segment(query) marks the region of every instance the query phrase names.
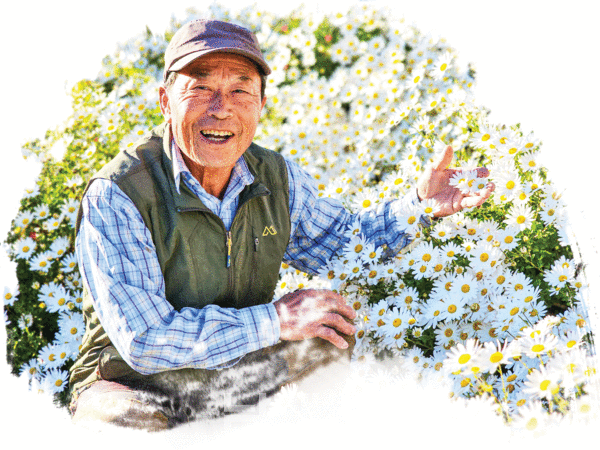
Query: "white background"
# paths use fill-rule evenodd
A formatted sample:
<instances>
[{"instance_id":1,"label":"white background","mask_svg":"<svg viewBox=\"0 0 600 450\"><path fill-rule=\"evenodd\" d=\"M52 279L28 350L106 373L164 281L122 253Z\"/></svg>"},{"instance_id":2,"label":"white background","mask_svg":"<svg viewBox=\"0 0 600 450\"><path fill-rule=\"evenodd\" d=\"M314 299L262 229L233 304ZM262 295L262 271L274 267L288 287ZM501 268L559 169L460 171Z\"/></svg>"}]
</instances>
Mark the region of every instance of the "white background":
<instances>
[{"instance_id":1,"label":"white background","mask_svg":"<svg viewBox=\"0 0 600 450\"><path fill-rule=\"evenodd\" d=\"M564 189L578 242L582 248L584 262L588 263L588 278L593 288L598 277L598 247L594 222L597 218L598 142L597 136L599 113L598 61L600 37L591 2L576 0L566 2L544 1L414 1L395 1L396 9L423 31L442 36L460 53L462 62L473 62L477 70L476 100L491 110L492 123L521 123L523 132L533 131L543 142L542 153L551 178ZM23 188L32 186L36 170L32 163L23 161L20 155L21 145L63 122L71 112L65 88L82 78L94 78L99 71L102 58L115 50L117 42L124 42L144 30L147 24L154 33L164 33L172 14L183 19L187 6L199 8L209 3L177 0L157 1L106 0L95 2L57 0L53 1L12 1L0 11L0 31L3 43L1 55L2 143L0 241L4 238L17 211ZM1 421L1 428L11 429L10 435L24 435L25 442L54 446L46 428L40 423L45 420L29 396L23 394L10 377L2 376L2 401L9 405L3 412L12 419ZM14 284L14 268L1 254L0 287ZM259 8L275 11L288 8L280 2L258 2ZM304 1L308 8L315 8L318 2ZM42 434L26 432L41 426ZM51 431L56 439L61 439L61 431ZM3 376L7 369L2 355ZM223 2L228 6L240 2Z\"/></svg>"}]
</instances>

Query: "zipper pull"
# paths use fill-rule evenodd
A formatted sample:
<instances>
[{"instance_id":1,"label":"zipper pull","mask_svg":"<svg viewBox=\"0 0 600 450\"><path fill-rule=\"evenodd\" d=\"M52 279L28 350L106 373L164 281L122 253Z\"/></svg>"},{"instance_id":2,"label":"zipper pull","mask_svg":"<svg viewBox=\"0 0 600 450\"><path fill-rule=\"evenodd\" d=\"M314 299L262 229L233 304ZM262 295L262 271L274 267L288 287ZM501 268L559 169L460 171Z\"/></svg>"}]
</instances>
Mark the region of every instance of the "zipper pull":
<instances>
[{"instance_id":1,"label":"zipper pull","mask_svg":"<svg viewBox=\"0 0 600 450\"><path fill-rule=\"evenodd\" d=\"M226 267L230 267L231 263L231 252L232 242L231 233L229 230L227 233L227 260Z\"/></svg>"},{"instance_id":2,"label":"zipper pull","mask_svg":"<svg viewBox=\"0 0 600 450\"><path fill-rule=\"evenodd\" d=\"M255 237L254 240L255 252L259 251L258 250L259 241L258 237Z\"/></svg>"}]
</instances>

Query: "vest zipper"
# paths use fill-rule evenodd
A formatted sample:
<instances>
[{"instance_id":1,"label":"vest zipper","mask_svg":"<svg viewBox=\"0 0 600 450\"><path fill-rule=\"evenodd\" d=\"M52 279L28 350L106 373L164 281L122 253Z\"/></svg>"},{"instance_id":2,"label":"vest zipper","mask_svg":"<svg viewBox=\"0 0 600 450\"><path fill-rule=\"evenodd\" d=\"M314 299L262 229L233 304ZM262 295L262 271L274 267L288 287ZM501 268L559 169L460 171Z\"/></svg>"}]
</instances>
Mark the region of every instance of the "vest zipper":
<instances>
[{"instance_id":1,"label":"vest zipper","mask_svg":"<svg viewBox=\"0 0 600 450\"><path fill-rule=\"evenodd\" d=\"M215 214L207 208L189 207L177 207L176 210L179 213L197 211L202 211L211 214L221 220L222 225L225 230L226 244L227 250L226 267L228 270L228 296L233 294L234 288L233 275L231 265L232 235L231 231L227 231L221 219ZM266 195L270 195L268 190L259 193L247 199L239 204L233 221L231 227L233 229L237 218L239 217L242 206L245 206L248 201L255 197ZM254 246L255 250L253 260L256 264L256 255L258 251L258 237L254 237ZM253 272L250 277L253 279Z\"/></svg>"},{"instance_id":2,"label":"vest zipper","mask_svg":"<svg viewBox=\"0 0 600 450\"><path fill-rule=\"evenodd\" d=\"M226 234L227 255L226 267L230 268L231 264L231 256L232 242L232 238L231 231L228 231Z\"/></svg>"}]
</instances>

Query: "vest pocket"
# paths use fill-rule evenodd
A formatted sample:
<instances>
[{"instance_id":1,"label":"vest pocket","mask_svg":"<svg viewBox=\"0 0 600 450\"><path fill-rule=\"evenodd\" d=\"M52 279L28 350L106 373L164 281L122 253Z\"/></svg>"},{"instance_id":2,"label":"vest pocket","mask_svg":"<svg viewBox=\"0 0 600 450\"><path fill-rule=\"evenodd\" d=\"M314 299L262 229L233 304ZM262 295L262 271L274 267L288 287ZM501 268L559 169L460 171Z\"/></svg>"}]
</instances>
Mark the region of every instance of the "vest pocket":
<instances>
[{"instance_id":1,"label":"vest pocket","mask_svg":"<svg viewBox=\"0 0 600 450\"><path fill-rule=\"evenodd\" d=\"M259 251L260 241L255 229L252 227L252 238L251 265L248 289L247 292L248 299L254 305L262 303L259 298L256 298L256 293L262 290L256 283L260 283L258 276L259 255Z\"/></svg>"}]
</instances>

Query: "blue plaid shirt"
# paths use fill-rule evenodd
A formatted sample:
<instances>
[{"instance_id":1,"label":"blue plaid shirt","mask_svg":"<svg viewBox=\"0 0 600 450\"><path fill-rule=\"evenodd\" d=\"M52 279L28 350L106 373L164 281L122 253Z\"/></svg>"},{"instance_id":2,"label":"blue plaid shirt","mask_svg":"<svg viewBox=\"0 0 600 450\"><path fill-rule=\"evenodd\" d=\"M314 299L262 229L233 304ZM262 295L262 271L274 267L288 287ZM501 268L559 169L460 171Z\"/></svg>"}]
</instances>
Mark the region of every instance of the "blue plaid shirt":
<instances>
[{"instance_id":1,"label":"blue plaid shirt","mask_svg":"<svg viewBox=\"0 0 600 450\"><path fill-rule=\"evenodd\" d=\"M83 281L91 295L95 309L108 336L126 362L139 373L148 374L185 367L215 369L233 366L245 354L275 344L279 341L280 323L273 303L237 309L209 305L201 309L187 308L176 311L166 299L164 281L150 233L133 203L115 184L99 178L92 183L82 201L83 216L76 242L76 248ZM312 177L293 162L287 161L290 197L291 237L284 258L285 262L303 271L314 274L342 248L348 240L343 235L354 219L337 200L320 197ZM183 182L230 228L237 209L239 193L255 180L242 157L238 160L232 172L226 192L222 201L206 192L186 167L178 147L174 144L172 148L176 186ZM398 226L394 213L399 204L419 202L415 191L401 200L387 202L376 210L363 211L359 216L362 234L377 245L387 244L390 248L398 250L409 243L411 238Z\"/></svg>"}]
</instances>

